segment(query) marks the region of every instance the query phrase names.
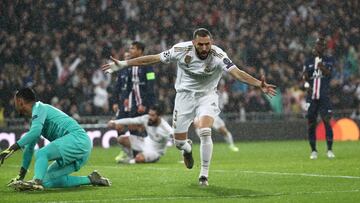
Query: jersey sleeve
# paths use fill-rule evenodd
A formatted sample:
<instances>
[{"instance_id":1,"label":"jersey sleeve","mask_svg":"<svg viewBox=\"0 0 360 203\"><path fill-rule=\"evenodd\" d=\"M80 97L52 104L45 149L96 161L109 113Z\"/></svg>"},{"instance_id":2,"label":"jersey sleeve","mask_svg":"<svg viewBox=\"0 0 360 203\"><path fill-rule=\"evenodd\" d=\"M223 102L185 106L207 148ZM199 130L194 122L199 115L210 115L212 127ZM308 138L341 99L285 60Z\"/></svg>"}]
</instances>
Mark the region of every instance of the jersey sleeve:
<instances>
[{"instance_id":1,"label":"jersey sleeve","mask_svg":"<svg viewBox=\"0 0 360 203\"><path fill-rule=\"evenodd\" d=\"M125 125L144 124L143 125L147 123L146 120L146 116L148 115L144 115L142 116L131 118L126 118L115 120L115 122L116 124Z\"/></svg>"},{"instance_id":2,"label":"jersey sleeve","mask_svg":"<svg viewBox=\"0 0 360 203\"><path fill-rule=\"evenodd\" d=\"M164 120L161 121L164 123L164 127L166 131L166 137L170 137L169 136L174 134L174 131L172 127Z\"/></svg>"},{"instance_id":3,"label":"jersey sleeve","mask_svg":"<svg viewBox=\"0 0 360 203\"><path fill-rule=\"evenodd\" d=\"M187 50L187 47L179 43L179 44L174 45L171 49L167 50L164 51L160 53L160 61L167 64L173 62L177 61L179 59L183 52Z\"/></svg>"},{"instance_id":4,"label":"jersey sleeve","mask_svg":"<svg viewBox=\"0 0 360 203\"><path fill-rule=\"evenodd\" d=\"M227 72L231 71L234 68L236 68L236 66L229 58L225 52L221 52L223 53L219 56L222 56L219 61L219 64L222 69Z\"/></svg>"},{"instance_id":5,"label":"jersey sleeve","mask_svg":"<svg viewBox=\"0 0 360 203\"><path fill-rule=\"evenodd\" d=\"M47 113L43 106L36 106L32 107L36 109L33 110L32 117L31 126L29 130L21 139L17 141L17 144L21 147L23 147L28 144L35 142L40 138L41 134L45 122L46 116L47 118Z\"/></svg>"}]
</instances>

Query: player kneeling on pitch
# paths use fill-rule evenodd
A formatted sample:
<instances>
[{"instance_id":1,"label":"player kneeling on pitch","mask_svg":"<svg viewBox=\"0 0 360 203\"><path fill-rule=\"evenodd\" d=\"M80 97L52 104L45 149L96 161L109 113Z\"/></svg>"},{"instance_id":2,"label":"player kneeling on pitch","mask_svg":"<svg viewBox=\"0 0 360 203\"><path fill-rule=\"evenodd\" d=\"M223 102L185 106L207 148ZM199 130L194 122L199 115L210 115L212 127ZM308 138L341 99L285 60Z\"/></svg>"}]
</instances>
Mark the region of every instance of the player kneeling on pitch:
<instances>
[{"instance_id":1,"label":"player kneeling on pitch","mask_svg":"<svg viewBox=\"0 0 360 203\"><path fill-rule=\"evenodd\" d=\"M138 125L140 124L144 126L148 136L144 138L139 139L135 136L131 135L127 137L122 137L123 140L120 142L124 145L131 145L129 146L124 146L134 148L136 146L135 150L140 152L134 156L134 158L125 159L124 163L146 163L155 162L159 160L165 153L168 139L173 133L173 129L161 116L163 112L161 106L151 106L149 110L148 114L142 116L131 118L126 118L115 120L110 120L107 125L111 128L119 127L119 125Z\"/></svg>"},{"instance_id":2,"label":"player kneeling on pitch","mask_svg":"<svg viewBox=\"0 0 360 203\"><path fill-rule=\"evenodd\" d=\"M22 88L15 95L15 109L22 115L31 117L31 126L28 132L19 140L7 149L0 153L0 165L14 152L21 148L23 149L23 160L19 175L10 181L8 185L18 191L33 190L42 190L45 188L63 188L74 187L82 185L107 186L111 185L109 179L102 177L96 170L87 176L70 176L69 174L79 170L87 161L91 151L92 145L90 140L84 129L72 118L53 106L37 101L34 91L30 88ZM34 152L34 147L40 138L41 135L50 141L50 143L37 151L35 154L35 161L34 178L29 181L24 181L24 179L32 159ZM53 162L48 166L49 160Z\"/></svg>"}]
</instances>

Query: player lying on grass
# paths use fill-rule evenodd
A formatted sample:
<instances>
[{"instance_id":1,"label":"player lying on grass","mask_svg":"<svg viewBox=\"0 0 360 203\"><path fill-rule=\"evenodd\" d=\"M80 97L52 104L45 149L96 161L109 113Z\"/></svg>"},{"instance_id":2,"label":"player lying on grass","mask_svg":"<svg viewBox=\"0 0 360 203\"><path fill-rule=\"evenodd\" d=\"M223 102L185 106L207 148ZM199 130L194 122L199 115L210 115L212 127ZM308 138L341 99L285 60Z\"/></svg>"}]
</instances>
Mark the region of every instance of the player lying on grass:
<instances>
[{"instance_id":1,"label":"player lying on grass","mask_svg":"<svg viewBox=\"0 0 360 203\"><path fill-rule=\"evenodd\" d=\"M133 118L126 118L115 120L110 120L107 125L111 128L127 125L136 125L140 124L144 126L148 136L140 139L136 136L131 135L127 137L122 137L120 141L121 144L128 148L133 148L136 146L135 150L140 152L136 154L134 154L134 158L127 159L122 163L142 163L155 162L159 160L165 153L168 139L174 133L171 127L161 116L163 112L161 106L151 106L149 110L148 114L141 116Z\"/></svg>"},{"instance_id":2,"label":"player lying on grass","mask_svg":"<svg viewBox=\"0 0 360 203\"><path fill-rule=\"evenodd\" d=\"M58 109L50 105L37 101L34 91L30 88L22 88L15 95L15 108L17 112L24 116L31 117L31 126L28 132L19 140L16 143L0 153L0 165L14 152L21 148L23 151L23 157L22 164L19 175L15 178L11 180L8 186L20 191L27 190L42 190L45 188L59 188L74 187L82 185L107 186L111 185L109 179L102 177L96 170L87 176L70 176L69 174L79 170L87 161L91 151L92 145L90 140L84 129L73 119ZM29 181L24 181L24 179L32 159L34 152L34 147L40 138L41 135L51 143L38 150L35 154L35 166L33 179ZM49 160L53 162L48 166Z\"/></svg>"}]
</instances>

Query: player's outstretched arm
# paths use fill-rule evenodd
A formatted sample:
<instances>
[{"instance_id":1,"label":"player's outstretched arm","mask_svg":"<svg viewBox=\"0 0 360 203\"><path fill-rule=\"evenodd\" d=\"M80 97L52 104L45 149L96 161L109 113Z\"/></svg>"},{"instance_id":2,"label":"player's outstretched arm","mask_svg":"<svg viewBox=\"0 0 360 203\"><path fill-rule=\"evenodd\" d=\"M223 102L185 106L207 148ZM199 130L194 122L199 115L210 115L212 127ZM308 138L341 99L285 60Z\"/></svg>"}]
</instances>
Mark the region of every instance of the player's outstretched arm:
<instances>
[{"instance_id":1,"label":"player's outstretched arm","mask_svg":"<svg viewBox=\"0 0 360 203\"><path fill-rule=\"evenodd\" d=\"M261 88L262 91L267 95L271 97L276 95L276 86L271 84L266 83L265 78L265 76L263 76L262 75L261 80L259 80L253 77L244 71L241 70L237 68L234 68L230 70L230 74L234 77L240 81L248 84L254 86Z\"/></svg>"},{"instance_id":2,"label":"player's outstretched arm","mask_svg":"<svg viewBox=\"0 0 360 203\"><path fill-rule=\"evenodd\" d=\"M158 55L149 55L143 56L136 58L128 60L121 61L116 59L111 56L110 58L112 61L112 62L105 64L101 67L104 72L107 73L112 73L120 70L127 66L142 66L156 63L160 62L160 54L156 54Z\"/></svg>"}]
</instances>

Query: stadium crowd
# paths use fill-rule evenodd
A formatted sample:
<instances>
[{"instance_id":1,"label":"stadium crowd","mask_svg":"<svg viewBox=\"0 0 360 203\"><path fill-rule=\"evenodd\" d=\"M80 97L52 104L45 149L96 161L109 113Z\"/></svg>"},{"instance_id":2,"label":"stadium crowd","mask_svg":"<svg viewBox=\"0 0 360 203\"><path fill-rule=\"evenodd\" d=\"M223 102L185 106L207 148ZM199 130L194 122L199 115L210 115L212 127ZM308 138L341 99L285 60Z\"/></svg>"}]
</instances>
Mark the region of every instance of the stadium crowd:
<instances>
[{"instance_id":1,"label":"stadium crowd","mask_svg":"<svg viewBox=\"0 0 360 203\"><path fill-rule=\"evenodd\" d=\"M300 113L304 104L304 93L300 79L305 56L309 54L318 33L326 34L328 53L336 57L336 67L331 85L333 90L332 101L335 109L360 109L360 73L359 66L360 44L360 4L358 0L341 1L321 0L305 1L297 0L291 1L211 0L189 1L185 0L173 1L169 0L157 1L134 0L130 1L111 0L93 1L84 0L76 1L37 1L26 0L22 1L3 1L0 5L0 110L5 118L16 118L12 96L15 90L23 86L30 86L34 88L42 101L53 105L76 118L91 115L112 115L111 109L114 78L101 72L100 66L108 61L110 55L121 59L133 39L146 43L146 53L159 53L178 42L191 39L192 31L198 27L206 27L211 31L218 46L222 47L237 65L256 77L265 74L269 83L277 84L280 93L271 100L267 98L258 90L235 81L226 74L220 83L219 90L223 112L237 112L241 109L248 112L267 111L278 113ZM175 91L173 86L175 78L175 66L162 64L155 67L157 80L156 91L158 100L164 103L168 114L172 112Z\"/></svg>"}]
</instances>

